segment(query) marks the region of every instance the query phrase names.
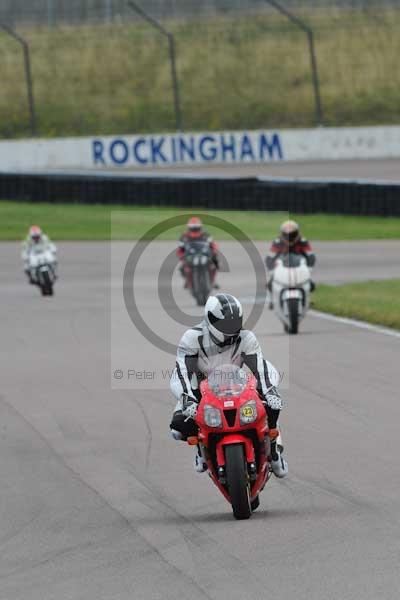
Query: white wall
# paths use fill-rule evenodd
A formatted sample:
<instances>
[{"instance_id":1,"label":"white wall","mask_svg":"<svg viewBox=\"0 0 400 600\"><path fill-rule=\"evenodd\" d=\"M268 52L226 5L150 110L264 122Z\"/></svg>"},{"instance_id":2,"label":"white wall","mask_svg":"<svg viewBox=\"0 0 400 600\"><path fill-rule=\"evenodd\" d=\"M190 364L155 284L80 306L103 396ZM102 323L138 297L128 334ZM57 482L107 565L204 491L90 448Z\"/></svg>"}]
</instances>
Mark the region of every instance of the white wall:
<instances>
[{"instance_id":1,"label":"white wall","mask_svg":"<svg viewBox=\"0 0 400 600\"><path fill-rule=\"evenodd\" d=\"M101 169L105 167L122 168L163 167L177 165L202 166L212 164L223 164L296 161L307 161L345 159L400 158L400 126L388 127L338 128L323 128L304 130L292 130L233 132L137 136L128 135L124 136L90 137L41 140L0 141L0 171L83 169Z\"/></svg>"}]
</instances>

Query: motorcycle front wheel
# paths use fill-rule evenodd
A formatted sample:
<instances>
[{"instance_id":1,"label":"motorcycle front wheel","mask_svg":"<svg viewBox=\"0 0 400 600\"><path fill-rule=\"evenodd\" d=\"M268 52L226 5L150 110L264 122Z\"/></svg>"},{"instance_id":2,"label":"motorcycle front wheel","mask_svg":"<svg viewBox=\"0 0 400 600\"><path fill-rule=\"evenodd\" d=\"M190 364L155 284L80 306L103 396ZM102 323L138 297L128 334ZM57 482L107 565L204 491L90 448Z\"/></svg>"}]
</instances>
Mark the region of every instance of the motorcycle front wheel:
<instances>
[{"instance_id":1,"label":"motorcycle front wheel","mask_svg":"<svg viewBox=\"0 0 400 600\"><path fill-rule=\"evenodd\" d=\"M52 296L54 292L53 291L53 283L48 272L44 272L42 275L41 285L40 286L42 295L45 296Z\"/></svg>"},{"instance_id":2,"label":"motorcycle front wheel","mask_svg":"<svg viewBox=\"0 0 400 600\"><path fill-rule=\"evenodd\" d=\"M208 271L204 268L196 269L193 272L193 292L196 299L197 305L202 306L206 304L210 289L209 275Z\"/></svg>"},{"instance_id":3,"label":"motorcycle front wheel","mask_svg":"<svg viewBox=\"0 0 400 600\"><path fill-rule=\"evenodd\" d=\"M299 325L299 307L297 299L289 299L288 304L289 319L290 325L288 329L288 334L297 334Z\"/></svg>"},{"instance_id":4,"label":"motorcycle front wheel","mask_svg":"<svg viewBox=\"0 0 400 600\"><path fill-rule=\"evenodd\" d=\"M225 449L226 471L227 485L231 501L233 513L234 517L239 520L248 519L251 515L250 490L244 450L242 444L227 445Z\"/></svg>"}]
</instances>

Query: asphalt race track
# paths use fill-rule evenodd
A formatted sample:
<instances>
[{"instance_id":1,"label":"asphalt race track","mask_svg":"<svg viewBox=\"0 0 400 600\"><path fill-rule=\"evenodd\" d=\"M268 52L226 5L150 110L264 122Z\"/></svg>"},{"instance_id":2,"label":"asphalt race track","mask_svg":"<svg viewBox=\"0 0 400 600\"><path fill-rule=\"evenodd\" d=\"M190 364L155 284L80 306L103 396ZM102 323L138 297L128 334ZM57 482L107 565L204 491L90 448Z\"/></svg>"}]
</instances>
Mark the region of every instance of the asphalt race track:
<instances>
[{"instance_id":1,"label":"asphalt race track","mask_svg":"<svg viewBox=\"0 0 400 600\"><path fill-rule=\"evenodd\" d=\"M281 419L291 473L285 481L271 480L262 496L260 508L249 521L234 522L228 505L205 475L195 474L192 467L193 449L169 439L168 424L173 403L162 368L173 368L174 357L157 350L134 329L121 304L121 262L130 250L129 244L117 245L112 256L106 243L60 243L61 276L54 298L42 298L34 287L27 284L20 269L18 244L3 243L0 255L2 279L1 309L0 466L0 600L166 600L187 599L374 600L392 600L398 596L400 547L399 394L399 339L307 316L299 336L285 337L274 315L265 309L255 328L268 358L287 373L282 384L286 405ZM364 244L317 244L320 260L316 279L331 282L398 276L399 241ZM167 242L149 249L135 279L138 307L151 327L175 344L184 329L161 310L155 286L160 261L173 249ZM251 296L255 277L238 245L221 244L231 269L219 277L223 288L242 297ZM157 380L112 381L112 367L120 360L127 360L136 372L155 372ZM174 294L180 308L195 315L197 311L178 278L173 277Z\"/></svg>"}]
</instances>

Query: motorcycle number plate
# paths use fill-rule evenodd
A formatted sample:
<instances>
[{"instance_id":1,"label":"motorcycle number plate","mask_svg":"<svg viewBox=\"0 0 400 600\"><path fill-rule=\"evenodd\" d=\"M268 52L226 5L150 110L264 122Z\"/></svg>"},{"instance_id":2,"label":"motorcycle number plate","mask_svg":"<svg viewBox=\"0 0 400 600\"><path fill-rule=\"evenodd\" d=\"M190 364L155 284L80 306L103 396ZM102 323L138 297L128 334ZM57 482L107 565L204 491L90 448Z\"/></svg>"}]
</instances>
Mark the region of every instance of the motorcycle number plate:
<instances>
[{"instance_id":1,"label":"motorcycle number plate","mask_svg":"<svg viewBox=\"0 0 400 600\"><path fill-rule=\"evenodd\" d=\"M230 400L226 401L224 401L224 408L234 407L235 404L234 401Z\"/></svg>"},{"instance_id":2,"label":"motorcycle number plate","mask_svg":"<svg viewBox=\"0 0 400 600\"><path fill-rule=\"evenodd\" d=\"M288 299L299 298L301 297L299 290L288 290L284 292L283 297L284 300Z\"/></svg>"}]
</instances>

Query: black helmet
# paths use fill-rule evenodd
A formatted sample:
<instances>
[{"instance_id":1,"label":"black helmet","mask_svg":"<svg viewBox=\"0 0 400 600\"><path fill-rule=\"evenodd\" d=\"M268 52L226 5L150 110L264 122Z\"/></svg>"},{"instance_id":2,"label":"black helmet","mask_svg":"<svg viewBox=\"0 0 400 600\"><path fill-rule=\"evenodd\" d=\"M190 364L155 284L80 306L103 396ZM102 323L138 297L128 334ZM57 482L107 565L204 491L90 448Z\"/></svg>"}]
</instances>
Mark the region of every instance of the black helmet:
<instances>
[{"instance_id":1,"label":"black helmet","mask_svg":"<svg viewBox=\"0 0 400 600\"><path fill-rule=\"evenodd\" d=\"M233 295L220 293L209 297L205 306L205 318L209 332L212 338L217 344L222 345L229 341L232 342L236 339L242 329L243 321L243 311L241 303Z\"/></svg>"}]
</instances>

